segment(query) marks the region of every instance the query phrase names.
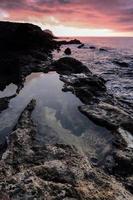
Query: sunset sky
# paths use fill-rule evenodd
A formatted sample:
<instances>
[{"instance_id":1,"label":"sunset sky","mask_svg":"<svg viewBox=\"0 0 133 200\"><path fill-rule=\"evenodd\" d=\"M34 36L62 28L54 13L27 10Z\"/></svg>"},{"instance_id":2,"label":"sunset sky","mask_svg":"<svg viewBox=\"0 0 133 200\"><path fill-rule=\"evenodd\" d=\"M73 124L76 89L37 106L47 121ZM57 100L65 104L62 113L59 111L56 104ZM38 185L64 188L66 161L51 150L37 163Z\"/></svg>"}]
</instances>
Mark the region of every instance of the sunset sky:
<instances>
[{"instance_id":1,"label":"sunset sky","mask_svg":"<svg viewBox=\"0 0 133 200\"><path fill-rule=\"evenodd\" d=\"M33 23L39 25L43 29L48 29L52 30L55 35L60 36L133 36L133 0L0 0L0 20L5 21L11 21L28 22Z\"/></svg>"}]
</instances>

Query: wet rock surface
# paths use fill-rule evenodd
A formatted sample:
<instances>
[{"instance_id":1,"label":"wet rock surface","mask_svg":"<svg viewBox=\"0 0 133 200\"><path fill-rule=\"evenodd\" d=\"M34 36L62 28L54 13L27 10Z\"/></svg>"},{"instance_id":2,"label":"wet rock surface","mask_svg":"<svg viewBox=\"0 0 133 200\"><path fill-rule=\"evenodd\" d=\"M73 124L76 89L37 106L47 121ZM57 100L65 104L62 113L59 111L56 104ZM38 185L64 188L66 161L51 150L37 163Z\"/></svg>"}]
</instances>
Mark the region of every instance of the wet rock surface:
<instances>
[{"instance_id":1,"label":"wet rock surface","mask_svg":"<svg viewBox=\"0 0 133 200\"><path fill-rule=\"evenodd\" d=\"M82 112L86 113L88 117L89 117L97 123L111 129L116 129L121 126L122 128L124 125L125 129L130 129L127 127L133 126L132 124L133 118L128 115L129 114L125 112L120 109L116 106L114 106L110 104L106 103L100 103L92 105L84 106L83 106L80 108Z\"/></svg>"},{"instance_id":2,"label":"wet rock surface","mask_svg":"<svg viewBox=\"0 0 133 200\"><path fill-rule=\"evenodd\" d=\"M130 200L132 197L130 193L124 189L122 185L111 176L107 175L99 169L96 169L91 166L86 156L79 154L75 148L68 145L63 144L47 145L41 146L37 145L35 139L36 129L31 118L31 113L35 106L35 102L36 101L32 100L22 113L14 130L10 135L10 137L6 151L4 153L0 162L0 195L1 199L9 199L13 200L22 199L43 199L47 200L62 199L89 199L96 200L103 199Z\"/></svg>"}]
</instances>

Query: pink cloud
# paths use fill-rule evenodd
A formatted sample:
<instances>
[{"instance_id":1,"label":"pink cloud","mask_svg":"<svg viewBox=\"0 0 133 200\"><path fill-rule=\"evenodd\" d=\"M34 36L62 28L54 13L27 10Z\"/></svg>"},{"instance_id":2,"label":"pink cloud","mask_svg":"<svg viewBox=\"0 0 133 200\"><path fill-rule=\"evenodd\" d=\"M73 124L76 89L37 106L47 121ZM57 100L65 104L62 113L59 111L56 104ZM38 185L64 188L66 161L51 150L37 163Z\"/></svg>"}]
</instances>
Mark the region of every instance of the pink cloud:
<instances>
[{"instance_id":1,"label":"pink cloud","mask_svg":"<svg viewBox=\"0 0 133 200\"><path fill-rule=\"evenodd\" d=\"M13 1L5 0L0 0L0 8L4 11L9 13L9 20L27 21L33 18L33 19L44 20L51 16L55 17L60 23L66 26L70 26L88 28L97 28L109 29L117 31L126 31L133 32L133 1L131 0L74 0L18 0L11 0ZM55 23L56 25L56 20Z\"/></svg>"}]
</instances>

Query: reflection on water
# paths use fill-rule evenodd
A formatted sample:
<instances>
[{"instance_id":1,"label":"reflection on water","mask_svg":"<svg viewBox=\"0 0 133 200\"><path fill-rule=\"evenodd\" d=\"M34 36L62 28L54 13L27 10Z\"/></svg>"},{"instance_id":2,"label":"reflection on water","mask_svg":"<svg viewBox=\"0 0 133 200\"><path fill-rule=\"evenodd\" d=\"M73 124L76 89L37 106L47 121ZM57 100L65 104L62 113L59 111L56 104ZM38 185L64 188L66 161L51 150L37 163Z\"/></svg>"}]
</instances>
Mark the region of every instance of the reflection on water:
<instances>
[{"instance_id":1,"label":"reflection on water","mask_svg":"<svg viewBox=\"0 0 133 200\"><path fill-rule=\"evenodd\" d=\"M34 73L28 76L25 83L24 87L21 91L15 98L10 101L9 108L4 111L0 114L0 138L4 137L12 128L15 124L17 119L21 112L33 97L36 99L37 103L36 107L33 113L33 119L37 126L38 130L37 141L40 143L54 143L59 142L74 145L81 151L85 152L89 155L96 155L101 157L109 151L111 147L111 134L105 129L96 125L90 121L82 114L78 111L78 106L82 104L79 99L69 92L66 93L62 91L63 86L63 82L59 81L59 75L54 72L46 74L40 73ZM5 94L8 89L7 87L3 93ZM9 86L11 90L11 87L14 91L14 87Z\"/></svg>"}]
</instances>

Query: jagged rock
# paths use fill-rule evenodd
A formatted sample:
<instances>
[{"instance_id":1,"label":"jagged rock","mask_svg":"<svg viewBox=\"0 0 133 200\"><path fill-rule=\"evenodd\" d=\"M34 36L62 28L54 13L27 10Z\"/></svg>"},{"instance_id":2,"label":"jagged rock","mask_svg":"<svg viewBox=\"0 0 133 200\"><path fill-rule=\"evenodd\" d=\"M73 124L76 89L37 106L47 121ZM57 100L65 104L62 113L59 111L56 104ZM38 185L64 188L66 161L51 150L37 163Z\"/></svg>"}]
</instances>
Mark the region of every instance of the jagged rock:
<instances>
[{"instance_id":1,"label":"jagged rock","mask_svg":"<svg viewBox=\"0 0 133 200\"><path fill-rule=\"evenodd\" d=\"M45 145L44 146L40 145L35 141L36 129L31 118L31 113L35 106L35 101L32 100L22 113L14 130L10 136L8 145L7 149L3 155L0 164L0 199L9 199L13 200L22 199L54 200L59 199L84 199L97 200L102 199L109 200L130 200L132 196L129 192L124 189L123 186L112 177L107 175L100 170L92 168L86 156L79 153L75 148L65 144Z\"/></svg>"},{"instance_id":2,"label":"jagged rock","mask_svg":"<svg viewBox=\"0 0 133 200\"><path fill-rule=\"evenodd\" d=\"M71 49L70 48L66 48L64 52L66 55L71 55Z\"/></svg>"},{"instance_id":3,"label":"jagged rock","mask_svg":"<svg viewBox=\"0 0 133 200\"><path fill-rule=\"evenodd\" d=\"M65 84L63 90L64 91L72 91L83 103L87 103L88 104L92 99L95 103L96 98L105 92L106 92L106 88L103 80L98 77L94 75L90 72L91 73L83 74L73 74L66 76L68 75L61 75L60 78Z\"/></svg>"},{"instance_id":4,"label":"jagged rock","mask_svg":"<svg viewBox=\"0 0 133 200\"><path fill-rule=\"evenodd\" d=\"M108 128L115 129L119 128L121 126L125 128L126 130L126 126L123 125L126 124L128 128L128 123L130 127L130 123L132 126L133 120L129 115L129 114L124 111L121 109L117 107L107 103L104 103L100 102L99 104L89 105L81 106L80 108L81 112L85 113L86 115L96 123L106 127Z\"/></svg>"}]
</instances>

